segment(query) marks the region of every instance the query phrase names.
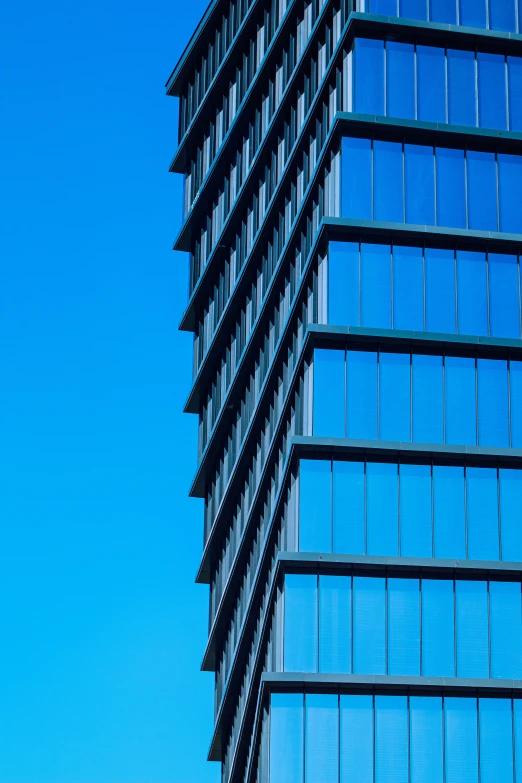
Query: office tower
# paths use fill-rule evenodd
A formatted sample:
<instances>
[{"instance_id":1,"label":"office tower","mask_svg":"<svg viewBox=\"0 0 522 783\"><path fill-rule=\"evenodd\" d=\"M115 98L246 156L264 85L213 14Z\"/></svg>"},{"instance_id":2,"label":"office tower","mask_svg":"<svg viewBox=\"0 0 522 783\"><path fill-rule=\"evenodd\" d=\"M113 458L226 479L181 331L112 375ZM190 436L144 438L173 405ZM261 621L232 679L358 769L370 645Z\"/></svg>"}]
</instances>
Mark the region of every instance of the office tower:
<instances>
[{"instance_id":1,"label":"office tower","mask_svg":"<svg viewBox=\"0 0 522 783\"><path fill-rule=\"evenodd\" d=\"M199 462L191 493L204 498L204 546L197 579L210 585L209 637L202 668L215 671L215 726L209 757L221 763L222 783L512 783L522 775L522 365L520 261L522 235L522 2L515 0L213 0L168 83L167 92L180 98L179 146L171 170L185 174L184 222L175 246L190 256L190 293L180 328L194 332L194 379L185 410L199 415Z\"/></svg>"}]
</instances>

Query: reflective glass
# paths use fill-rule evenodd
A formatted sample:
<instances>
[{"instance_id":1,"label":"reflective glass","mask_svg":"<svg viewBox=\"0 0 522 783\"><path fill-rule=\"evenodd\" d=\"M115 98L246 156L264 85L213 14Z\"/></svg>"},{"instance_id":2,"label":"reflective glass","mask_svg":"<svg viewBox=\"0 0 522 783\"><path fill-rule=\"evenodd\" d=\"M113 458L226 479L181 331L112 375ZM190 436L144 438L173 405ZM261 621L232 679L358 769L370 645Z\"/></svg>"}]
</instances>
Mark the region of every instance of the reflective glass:
<instances>
[{"instance_id":1,"label":"reflective glass","mask_svg":"<svg viewBox=\"0 0 522 783\"><path fill-rule=\"evenodd\" d=\"M398 11L397 6L397 0L369 0L369 5L370 13L388 16L396 16Z\"/></svg>"},{"instance_id":2,"label":"reflective glass","mask_svg":"<svg viewBox=\"0 0 522 783\"><path fill-rule=\"evenodd\" d=\"M364 554L364 464L359 462L346 462L334 461L333 466L333 549L334 553L353 554Z\"/></svg>"},{"instance_id":3,"label":"reflective glass","mask_svg":"<svg viewBox=\"0 0 522 783\"><path fill-rule=\"evenodd\" d=\"M348 369L348 378L347 433L349 438L373 439L377 437L377 354L373 352L348 351L347 355Z\"/></svg>"},{"instance_id":4,"label":"reflective glass","mask_svg":"<svg viewBox=\"0 0 522 783\"><path fill-rule=\"evenodd\" d=\"M495 337L511 337L520 338L519 293L519 276L517 256L504 254L488 253L490 305L490 325L491 335Z\"/></svg>"},{"instance_id":5,"label":"reflective glass","mask_svg":"<svg viewBox=\"0 0 522 783\"><path fill-rule=\"evenodd\" d=\"M511 448L522 448L522 362L514 361L510 361L510 393L511 435Z\"/></svg>"},{"instance_id":6,"label":"reflective glass","mask_svg":"<svg viewBox=\"0 0 522 783\"><path fill-rule=\"evenodd\" d=\"M317 672L317 642L318 638L317 619L317 579L316 575L287 574L285 578L284 646L284 670L290 672Z\"/></svg>"},{"instance_id":7,"label":"reflective glass","mask_svg":"<svg viewBox=\"0 0 522 783\"><path fill-rule=\"evenodd\" d=\"M429 21L452 24L456 24L456 4L455 0L429 0Z\"/></svg>"},{"instance_id":8,"label":"reflective glass","mask_svg":"<svg viewBox=\"0 0 522 783\"><path fill-rule=\"evenodd\" d=\"M367 496L367 553L371 555L398 555L398 468L397 464L379 463L368 463L366 468Z\"/></svg>"},{"instance_id":9,"label":"reflective glass","mask_svg":"<svg viewBox=\"0 0 522 783\"><path fill-rule=\"evenodd\" d=\"M522 474L521 470L505 469L500 469L500 496L501 518L501 537L502 557L503 561L522 561L522 521L521 517L522 501Z\"/></svg>"},{"instance_id":10,"label":"reflective glass","mask_svg":"<svg viewBox=\"0 0 522 783\"><path fill-rule=\"evenodd\" d=\"M514 736L515 754L515 768L516 780L520 780L522 777L522 699L513 699Z\"/></svg>"},{"instance_id":11,"label":"reflective glass","mask_svg":"<svg viewBox=\"0 0 522 783\"><path fill-rule=\"evenodd\" d=\"M478 403L479 425L479 446L492 446L509 447L508 417L508 378L507 361L500 360L478 359Z\"/></svg>"},{"instance_id":12,"label":"reflective glass","mask_svg":"<svg viewBox=\"0 0 522 783\"><path fill-rule=\"evenodd\" d=\"M435 219L435 183L434 152L432 147L412 144L405 144L405 185L406 207L406 222L414 224L429 225L434 225Z\"/></svg>"},{"instance_id":13,"label":"reflective glass","mask_svg":"<svg viewBox=\"0 0 522 783\"><path fill-rule=\"evenodd\" d=\"M447 49L449 96L449 120L451 124L476 126L475 77L475 52L457 49Z\"/></svg>"},{"instance_id":14,"label":"reflective glass","mask_svg":"<svg viewBox=\"0 0 522 783\"><path fill-rule=\"evenodd\" d=\"M437 218L437 225L450 227L465 228L466 224L464 161L464 151L445 148L436 148L436 158L437 196L436 200Z\"/></svg>"},{"instance_id":15,"label":"reflective glass","mask_svg":"<svg viewBox=\"0 0 522 783\"><path fill-rule=\"evenodd\" d=\"M460 334L487 336L488 332L487 289L486 254L482 252L465 251L459 250L457 254L457 266L458 318L458 330Z\"/></svg>"},{"instance_id":16,"label":"reflective glass","mask_svg":"<svg viewBox=\"0 0 522 783\"><path fill-rule=\"evenodd\" d=\"M410 766L411 772L410 783L443 783L443 749L442 718L442 698L435 696L411 696L410 701Z\"/></svg>"},{"instance_id":17,"label":"reflective glass","mask_svg":"<svg viewBox=\"0 0 522 783\"><path fill-rule=\"evenodd\" d=\"M386 674L385 639L385 579L370 577L353 577L353 670L355 674Z\"/></svg>"},{"instance_id":18,"label":"reflective glass","mask_svg":"<svg viewBox=\"0 0 522 783\"><path fill-rule=\"evenodd\" d=\"M412 356L413 438L414 442L429 443L443 443L443 372L442 357L425 355L414 355Z\"/></svg>"},{"instance_id":19,"label":"reflective glass","mask_svg":"<svg viewBox=\"0 0 522 783\"><path fill-rule=\"evenodd\" d=\"M486 27L486 5L485 0L460 0L459 4L460 16L459 21L461 25L473 27L484 28Z\"/></svg>"},{"instance_id":20,"label":"reflective glass","mask_svg":"<svg viewBox=\"0 0 522 783\"><path fill-rule=\"evenodd\" d=\"M338 779L339 753L339 723L338 696L334 694L306 694L305 750L305 777L306 783L337 783Z\"/></svg>"},{"instance_id":21,"label":"reflective glass","mask_svg":"<svg viewBox=\"0 0 522 783\"><path fill-rule=\"evenodd\" d=\"M426 279L426 327L428 331L437 332L456 333L455 265L454 251L440 248L426 248L425 253Z\"/></svg>"},{"instance_id":22,"label":"reflective glass","mask_svg":"<svg viewBox=\"0 0 522 783\"><path fill-rule=\"evenodd\" d=\"M391 251L389 245L362 243L361 248L361 269L362 287L361 322L362 326L386 328L391 328Z\"/></svg>"},{"instance_id":23,"label":"reflective glass","mask_svg":"<svg viewBox=\"0 0 522 783\"><path fill-rule=\"evenodd\" d=\"M504 232L522 233L522 213L520 206L522 191L522 156L498 153L498 177L500 221L500 230Z\"/></svg>"},{"instance_id":24,"label":"reflective glass","mask_svg":"<svg viewBox=\"0 0 522 783\"><path fill-rule=\"evenodd\" d=\"M468 222L469 228L474 229L494 231L498 231L496 167L495 153L467 150L468 201Z\"/></svg>"},{"instance_id":25,"label":"reflective glass","mask_svg":"<svg viewBox=\"0 0 522 783\"><path fill-rule=\"evenodd\" d=\"M395 783L408 780L408 709L406 696L375 696L375 783Z\"/></svg>"},{"instance_id":26,"label":"reflective glass","mask_svg":"<svg viewBox=\"0 0 522 783\"><path fill-rule=\"evenodd\" d=\"M418 118L422 121L435 122L446 122L445 52L443 48L417 45Z\"/></svg>"},{"instance_id":27,"label":"reflective glass","mask_svg":"<svg viewBox=\"0 0 522 783\"><path fill-rule=\"evenodd\" d=\"M513 783L513 741L512 708L511 700L504 698L479 698L480 761L480 783Z\"/></svg>"},{"instance_id":28,"label":"reflective glass","mask_svg":"<svg viewBox=\"0 0 522 783\"><path fill-rule=\"evenodd\" d=\"M270 783L303 783L304 767L304 701L303 694L295 693L272 693L271 697L270 734Z\"/></svg>"},{"instance_id":29,"label":"reflective glass","mask_svg":"<svg viewBox=\"0 0 522 783\"><path fill-rule=\"evenodd\" d=\"M422 248L394 246L393 251L393 306L394 310L393 319L393 329L399 329L419 331L424 330L424 308L423 255Z\"/></svg>"},{"instance_id":30,"label":"reflective glass","mask_svg":"<svg viewBox=\"0 0 522 783\"><path fill-rule=\"evenodd\" d=\"M478 73L479 123L481 127L493 128L502 130L507 129L506 68L504 55L479 52L477 56Z\"/></svg>"},{"instance_id":31,"label":"reflective glass","mask_svg":"<svg viewBox=\"0 0 522 783\"><path fill-rule=\"evenodd\" d=\"M417 19L427 21L427 5L426 0L400 0L400 17L406 18Z\"/></svg>"},{"instance_id":32,"label":"reflective glass","mask_svg":"<svg viewBox=\"0 0 522 783\"><path fill-rule=\"evenodd\" d=\"M370 220L372 219L372 161L371 140L358 138L344 137L342 144L342 174L341 203L342 216L347 217Z\"/></svg>"},{"instance_id":33,"label":"reflective glass","mask_svg":"<svg viewBox=\"0 0 522 783\"><path fill-rule=\"evenodd\" d=\"M457 677L489 678L488 632L488 599L487 582L457 580L455 584L456 594L457 659Z\"/></svg>"},{"instance_id":34,"label":"reflective glass","mask_svg":"<svg viewBox=\"0 0 522 783\"><path fill-rule=\"evenodd\" d=\"M515 0L488 0L490 17L490 25L491 29L501 31L516 32L516 23Z\"/></svg>"},{"instance_id":35,"label":"reflective glass","mask_svg":"<svg viewBox=\"0 0 522 783\"><path fill-rule=\"evenodd\" d=\"M374 716L372 695L340 695L340 733L341 737L340 770L340 783L373 783L374 750L373 733L373 720Z\"/></svg>"},{"instance_id":36,"label":"reflective glass","mask_svg":"<svg viewBox=\"0 0 522 783\"><path fill-rule=\"evenodd\" d=\"M414 72L414 45L410 44L392 41L387 41L386 48L386 57L387 61L386 80L387 93L386 100L387 116L415 119L415 95Z\"/></svg>"},{"instance_id":37,"label":"reflective glass","mask_svg":"<svg viewBox=\"0 0 522 783\"><path fill-rule=\"evenodd\" d=\"M326 673L351 673L351 578L344 576L320 576L319 581L319 672Z\"/></svg>"},{"instance_id":38,"label":"reflective glass","mask_svg":"<svg viewBox=\"0 0 522 783\"><path fill-rule=\"evenodd\" d=\"M328 323L339 325L360 325L359 310L359 244L354 242L330 242L328 252L329 277L328 282Z\"/></svg>"},{"instance_id":39,"label":"reflective glass","mask_svg":"<svg viewBox=\"0 0 522 783\"><path fill-rule=\"evenodd\" d=\"M379 221L404 222L403 205L403 163L402 144L397 142L383 141L374 141L374 219Z\"/></svg>"},{"instance_id":40,"label":"reflective glass","mask_svg":"<svg viewBox=\"0 0 522 783\"><path fill-rule=\"evenodd\" d=\"M345 351L325 349L315 349L313 369L314 375L313 436L345 437Z\"/></svg>"},{"instance_id":41,"label":"reflective glass","mask_svg":"<svg viewBox=\"0 0 522 783\"><path fill-rule=\"evenodd\" d=\"M299 550L305 552L332 552L332 538L331 534L332 526L332 475L331 464L329 460L302 460L300 464L299 491Z\"/></svg>"},{"instance_id":42,"label":"reflective glass","mask_svg":"<svg viewBox=\"0 0 522 783\"><path fill-rule=\"evenodd\" d=\"M466 558L464 468L456 466L433 466L434 499L434 541L435 557L442 558Z\"/></svg>"},{"instance_id":43,"label":"reflective glass","mask_svg":"<svg viewBox=\"0 0 522 783\"><path fill-rule=\"evenodd\" d=\"M475 359L463 357L453 357L447 356L445 362L445 387L446 409L446 443L451 444L476 445L476 390Z\"/></svg>"},{"instance_id":44,"label":"reflective glass","mask_svg":"<svg viewBox=\"0 0 522 783\"><path fill-rule=\"evenodd\" d=\"M507 56L508 79L509 91L508 97L509 103L509 124L510 130L517 131L522 131L522 57Z\"/></svg>"},{"instance_id":45,"label":"reflective glass","mask_svg":"<svg viewBox=\"0 0 522 783\"><path fill-rule=\"evenodd\" d=\"M479 560L499 560L499 527L498 504L498 485L496 468L476 468L468 467L466 473L467 515L468 519L468 558Z\"/></svg>"},{"instance_id":46,"label":"reflective glass","mask_svg":"<svg viewBox=\"0 0 522 783\"><path fill-rule=\"evenodd\" d=\"M355 112L384 115L384 41L364 38L357 38L355 45Z\"/></svg>"},{"instance_id":47,"label":"reflective glass","mask_svg":"<svg viewBox=\"0 0 522 783\"><path fill-rule=\"evenodd\" d=\"M410 354L380 353L380 376L379 380L380 398L380 429L379 436L381 440L410 441Z\"/></svg>"},{"instance_id":48,"label":"reflective glass","mask_svg":"<svg viewBox=\"0 0 522 783\"><path fill-rule=\"evenodd\" d=\"M422 579L422 676L452 677L455 673L454 656L454 599L453 582L449 580L440 580Z\"/></svg>"},{"instance_id":49,"label":"reflective glass","mask_svg":"<svg viewBox=\"0 0 522 783\"><path fill-rule=\"evenodd\" d=\"M432 513L431 470L430 466L404 464L400 466L400 554L404 557L432 557Z\"/></svg>"},{"instance_id":50,"label":"reflective glass","mask_svg":"<svg viewBox=\"0 0 522 783\"><path fill-rule=\"evenodd\" d=\"M445 735L446 783L478 783L478 749L477 702L476 698L446 697L444 701Z\"/></svg>"},{"instance_id":51,"label":"reflective glass","mask_svg":"<svg viewBox=\"0 0 522 783\"><path fill-rule=\"evenodd\" d=\"M517 679L522 679L522 611L521 586L519 582L498 582L490 581L490 600L491 674L492 678Z\"/></svg>"},{"instance_id":52,"label":"reflective glass","mask_svg":"<svg viewBox=\"0 0 522 783\"><path fill-rule=\"evenodd\" d=\"M388 582L388 675L420 675L420 591L419 580L414 579L390 578Z\"/></svg>"}]
</instances>

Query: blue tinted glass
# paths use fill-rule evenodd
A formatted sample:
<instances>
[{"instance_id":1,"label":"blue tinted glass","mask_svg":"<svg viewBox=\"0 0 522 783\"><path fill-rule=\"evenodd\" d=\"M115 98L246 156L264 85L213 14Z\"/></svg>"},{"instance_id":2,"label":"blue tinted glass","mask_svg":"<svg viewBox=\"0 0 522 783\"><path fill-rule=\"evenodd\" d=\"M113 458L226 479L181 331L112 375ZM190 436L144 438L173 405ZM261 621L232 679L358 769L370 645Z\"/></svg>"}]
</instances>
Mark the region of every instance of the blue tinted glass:
<instances>
[{"instance_id":1,"label":"blue tinted glass","mask_svg":"<svg viewBox=\"0 0 522 783\"><path fill-rule=\"evenodd\" d=\"M498 175L500 222L500 230L504 232L522 233L522 212L519 207L522 193L522 156L498 153Z\"/></svg>"},{"instance_id":2,"label":"blue tinted glass","mask_svg":"<svg viewBox=\"0 0 522 783\"><path fill-rule=\"evenodd\" d=\"M374 758L373 735L373 697L366 695L340 695L340 736L341 740L340 765L340 783L373 783L373 766Z\"/></svg>"},{"instance_id":3,"label":"blue tinted glass","mask_svg":"<svg viewBox=\"0 0 522 783\"><path fill-rule=\"evenodd\" d=\"M486 5L485 0L460 0L459 4L460 12L460 24L466 26L482 28L486 28Z\"/></svg>"},{"instance_id":4,"label":"blue tinted glass","mask_svg":"<svg viewBox=\"0 0 522 783\"><path fill-rule=\"evenodd\" d=\"M511 699L501 698L479 698L480 753L480 783L513 783L513 735Z\"/></svg>"},{"instance_id":5,"label":"blue tinted glass","mask_svg":"<svg viewBox=\"0 0 522 783\"><path fill-rule=\"evenodd\" d=\"M372 220L372 160L371 143L370 139L348 138L343 138L342 146L341 175L342 186L341 191L341 209L343 217L347 217Z\"/></svg>"},{"instance_id":6,"label":"blue tinted glass","mask_svg":"<svg viewBox=\"0 0 522 783\"><path fill-rule=\"evenodd\" d=\"M454 250L426 248L425 253L426 277L426 327L428 331L456 333L455 267Z\"/></svg>"},{"instance_id":7,"label":"blue tinted glass","mask_svg":"<svg viewBox=\"0 0 522 783\"><path fill-rule=\"evenodd\" d=\"M414 55L414 45L405 43L388 41L386 47L387 69L387 104L387 116L415 119Z\"/></svg>"},{"instance_id":8,"label":"blue tinted glass","mask_svg":"<svg viewBox=\"0 0 522 783\"><path fill-rule=\"evenodd\" d=\"M522 131L522 57L507 56L508 77L509 122L510 130L517 131Z\"/></svg>"},{"instance_id":9,"label":"blue tinted glass","mask_svg":"<svg viewBox=\"0 0 522 783\"><path fill-rule=\"evenodd\" d=\"M347 355L348 367L348 395L347 418L348 422L347 433L349 438L373 439L377 437L377 353L367 352L348 351Z\"/></svg>"},{"instance_id":10,"label":"blue tinted glass","mask_svg":"<svg viewBox=\"0 0 522 783\"><path fill-rule=\"evenodd\" d=\"M435 219L435 187L434 152L432 147L410 144L405 144L405 185L406 207L406 222L414 224L429 225L434 225Z\"/></svg>"},{"instance_id":11,"label":"blue tinted glass","mask_svg":"<svg viewBox=\"0 0 522 783\"><path fill-rule=\"evenodd\" d=\"M333 537L333 549L334 553L353 554L364 554L364 464L356 462L343 462L333 461L333 506L334 514Z\"/></svg>"},{"instance_id":12,"label":"blue tinted glass","mask_svg":"<svg viewBox=\"0 0 522 783\"><path fill-rule=\"evenodd\" d=\"M330 460L302 460L300 464L299 493L299 551L308 552L332 552L332 547L331 533L332 527L332 473Z\"/></svg>"},{"instance_id":13,"label":"blue tinted glass","mask_svg":"<svg viewBox=\"0 0 522 783\"><path fill-rule=\"evenodd\" d=\"M454 676L455 671L454 658L454 601L453 582L448 580L437 580L423 579L422 587L422 676Z\"/></svg>"},{"instance_id":14,"label":"blue tinted glass","mask_svg":"<svg viewBox=\"0 0 522 783\"><path fill-rule=\"evenodd\" d=\"M427 21L427 5L426 0L400 0L400 16L404 18L409 18Z\"/></svg>"},{"instance_id":15,"label":"blue tinted glass","mask_svg":"<svg viewBox=\"0 0 522 783\"><path fill-rule=\"evenodd\" d=\"M374 219L379 221L404 222L403 203L403 156L401 143L385 141L374 141Z\"/></svg>"},{"instance_id":16,"label":"blue tinted glass","mask_svg":"<svg viewBox=\"0 0 522 783\"><path fill-rule=\"evenodd\" d=\"M457 255L458 327L459 334L487 336L488 332L487 304L486 259L486 253L458 250Z\"/></svg>"},{"instance_id":17,"label":"blue tinted glass","mask_svg":"<svg viewBox=\"0 0 522 783\"><path fill-rule=\"evenodd\" d=\"M449 444L476 445L476 385L475 360L471 358L457 357L446 357L445 364L446 429L446 442Z\"/></svg>"},{"instance_id":18,"label":"blue tinted glass","mask_svg":"<svg viewBox=\"0 0 522 783\"><path fill-rule=\"evenodd\" d=\"M362 577L354 577L353 584L353 670L355 674L385 674L386 670L385 645L385 582L384 578Z\"/></svg>"},{"instance_id":19,"label":"blue tinted glass","mask_svg":"<svg viewBox=\"0 0 522 783\"><path fill-rule=\"evenodd\" d=\"M464 468L455 466L434 466L433 471L434 495L434 540L435 558L466 558Z\"/></svg>"},{"instance_id":20,"label":"blue tinted glass","mask_svg":"<svg viewBox=\"0 0 522 783\"><path fill-rule=\"evenodd\" d=\"M273 693L271 697L270 736L270 783L303 783L304 761L304 701L303 694L285 693Z\"/></svg>"},{"instance_id":21,"label":"blue tinted glass","mask_svg":"<svg viewBox=\"0 0 522 783\"><path fill-rule=\"evenodd\" d=\"M358 38L355 44L355 112L384 115L384 42L372 39Z\"/></svg>"},{"instance_id":22,"label":"blue tinted glass","mask_svg":"<svg viewBox=\"0 0 522 783\"><path fill-rule=\"evenodd\" d=\"M464 160L464 151L442 148L436 148L436 178L437 194L436 202L437 216L437 225L450 227L465 228L466 224Z\"/></svg>"},{"instance_id":23,"label":"blue tinted glass","mask_svg":"<svg viewBox=\"0 0 522 783\"><path fill-rule=\"evenodd\" d=\"M397 0L369 0L369 13L376 14L388 16L397 16Z\"/></svg>"},{"instance_id":24,"label":"blue tinted glass","mask_svg":"<svg viewBox=\"0 0 522 783\"><path fill-rule=\"evenodd\" d=\"M479 52L477 56L478 72L479 122L480 127L500 129L507 129L506 92L506 68L504 55Z\"/></svg>"},{"instance_id":25,"label":"blue tinted glass","mask_svg":"<svg viewBox=\"0 0 522 783\"><path fill-rule=\"evenodd\" d=\"M362 243L361 249L362 306L361 321L362 326L374 327L391 328L391 250L389 245L370 244Z\"/></svg>"},{"instance_id":26,"label":"blue tinted glass","mask_svg":"<svg viewBox=\"0 0 522 783\"><path fill-rule=\"evenodd\" d=\"M408 557L432 557L432 508L431 485L431 466L402 464L400 468L400 555Z\"/></svg>"},{"instance_id":27,"label":"blue tinted glass","mask_svg":"<svg viewBox=\"0 0 522 783\"><path fill-rule=\"evenodd\" d=\"M446 122L446 99L445 76L445 56L444 49L436 47L417 45L418 119L422 121L441 122Z\"/></svg>"},{"instance_id":28,"label":"blue tinted glass","mask_svg":"<svg viewBox=\"0 0 522 783\"><path fill-rule=\"evenodd\" d=\"M442 718L442 698L434 696L424 697L410 697L410 755L411 783L443 783L443 749Z\"/></svg>"},{"instance_id":29,"label":"blue tinted glass","mask_svg":"<svg viewBox=\"0 0 522 783\"><path fill-rule=\"evenodd\" d=\"M446 697L444 701L445 730L446 772L446 783L478 783L478 751L477 702L476 698Z\"/></svg>"},{"instance_id":30,"label":"blue tinted glass","mask_svg":"<svg viewBox=\"0 0 522 783\"><path fill-rule=\"evenodd\" d=\"M330 242L328 252L328 266L329 270L328 283L328 324L359 326L359 248L358 243L350 242Z\"/></svg>"},{"instance_id":31,"label":"blue tinted glass","mask_svg":"<svg viewBox=\"0 0 522 783\"><path fill-rule=\"evenodd\" d=\"M285 578L285 608L284 631L284 670L291 672L317 672L317 579L316 575L288 574Z\"/></svg>"},{"instance_id":32,"label":"blue tinted glass","mask_svg":"<svg viewBox=\"0 0 522 783\"><path fill-rule=\"evenodd\" d=\"M503 561L522 561L522 526L520 518L520 510L522 506L522 474L520 470L506 469L500 469L500 494L501 516L501 535L502 557Z\"/></svg>"},{"instance_id":33,"label":"blue tinted glass","mask_svg":"<svg viewBox=\"0 0 522 783\"><path fill-rule=\"evenodd\" d=\"M351 673L351 578L344 576L320 576L319 581L319 672L326 673Z\"/></svg>"},{"instance_id":34,"label":"blue tinted glass","mask_svg":"<svg viewBox=\"0 0 522 783\"><path fill-rule=\"evenodd\" d=\"M420 675L420 594L419 579L395 579L388 579L388 675Z\"/></svg>"},{"instance_id":35,"label":"blue tinted glass","mask_svg":"<svg viewBox=\"0 0 522 783\"><path fill-rule=\"evenodd\" d=\"M512 448L522 448L522 362L510 361L510 401L511 423L511 444Z\"/></svg>"},{"instance_id":36,"label":"blue tinted glass","mask_svg":"<svg viewBox=\"0 0 522 783\"><path fill-rule=\"evenodd\" d=\"M516 32L516 23L515 0L489 0L490 27L494 30Z\"/></svg>"},{"instance_id":37,"label":"blue tinted glass","mask_svg":"<svg viewBox=\"0 0 522 783\"><path fill-rule=\"evenodd\" d=\"M338 779L339 753L339 723L338 696L334 694L307 694L305 703L306 707L305 740L305 777L306 783L337 783Z\"/></svg>"},{"instance_id":38,"label":"blue tinted glass","mask_svg":"<svg viewBox=\"0 0 522 783\"><path fill-rule=\"evenodd\" d=\"M478 359L478 402L479 424L479 446L496 446L509 447L508 418L508 380L507 361L483 359Z\"/></svg>"},{"instance_id":39,"label":"blue tinted glass","mask_svg":"<svg viewBox=\"0 0 522 783\"><path fill-rule=\"evenodd\" d=\"M454 124L476 126L475 63L475 52L456 49L447 49L449 96L449 123Z\"/></svg>"},{"instance_id":40,"label":"blue tinted glass","mask_svg":"<svg viewBox=\"0 0 522 783\"><path fill-rule=\"evenodd\" d=\"M371 555L398 555L398 468L397 464L379 463L368 463L366 476L367 488L367 553Z\"/></svg>"},{"instance_id":41,"label":"blue tinted glass","mask_svg":"<svg viewBox=\"0 0 522 783\"><path fill-rule=\"evenodd\" d=\"M438 22L452 24L456 24L456 4L455 0L429 0L429 21L434 22Z\"/></svg>"},{"instance_id":42,"label":"blue tinted glass","mask_svg":"<svg viewBox=\"0 0 522 783\"><path fill-rule=\"evenodd\" d=\"M422 248L394 246L393 253L393 306L394 310L393 319L393 329L400 329L420 331L424 330L423 261Z\"/></svg>"},{"instance_id":43,"label":"blue tinted glass","mask_svg":"<svg viewBox=\"0 0 522 783\"><path fill-rule=\"evenodd\" d=\"M467 150L468 197L468 218L469 228L493 231L498 231L496 168L495 153Z\"/></svg>"},{"instance_id":44,"label":"blue tinted glass","mask_svg":"<svg viewBox=\"0 0 522 783\"><path fill-rule=\"evenodd\" d=\"M406 696L375 696L375 783L395 783L408 780L408 712Z\"/></svg>"},{"instance_id":45,"label":"blue tinted glass","mask_svg":"<svg viewBox=\"0 0 522 783\"><path fill-rule=\"evenodd\" d=\"M486 582L456 580L456 593L457 660L457 677L489 678L488 629L488 598Z\"/></svg>"},{"instance_id":46,"label":"blue tinted glass","mask_svg":"<svg viewBox=\"0 0 522 783\"><path fill-rule=\"evenodd\" d=\"M380 430L379 437L383 440L410 441L410 354L380 353L380 377L379 381L380 397Z\"/></svg>"},{"instance_id":47,"label":"blue tinted glass","mask_svg":"<svg viewBox=\"0 0 522 783\"><path fill-rule=\"evenodd\" d=\"M517 256L501 254L488 253L489 277L490 307L490 324L491 336L520 338L519 295L518 265Z\"/></svg>"},{"instance_id":48,"label":"blue tinted glass","mask_svg":"<svg viewBox=\"0 0 522 783\"><path fill-rule=\"evenodd\" d=\"M414 442L433 443L443 443L443 405L442 357L414 354L412 358L413 436Z\"/></svg>"},{"instance_id":49,"label":"blue tinted glass","mask_svg":"<svg viewBox=\"0 0 522 783\"><path fill-rule=\"evenodd\" d=\"M495 468L468 468L466 475L467 509L468 527L468 558L478 560L499 560L499 529L497 472Z\"/></svg>"},{"instance_id":50,"label":"blue tinted glass","mask_svg":"<svg viewBox=\"0 0 522 783\"><path fill-rule=\"evenodd\" d=\"M520 781L522 774L522 699L513 699L514 734L515 756L516 779Z\"/></svg>"},{"instance_id":51,"label":"blue tinted glass","mask_svg":"<svg viewBox=\"0 0 522 783\"><path fill-rule=\"evenodd\" d=\"M314 394L313 417L313 432L315 436L345 437L345 356L344 351L324 349L315 349L314 354Z\"/></svg>"},{"instance_id":52,"label":"blue tinted glass","mask_svg":"<svg viewBox=\"0 0 522 783\"><path fill-rule=\"evenodd\" d=\"M517 679L522 679L522 613L521 586L519 582L492 582L490 583L491 643L491 674L492 678Z\"/></svg>"}]
</instances>

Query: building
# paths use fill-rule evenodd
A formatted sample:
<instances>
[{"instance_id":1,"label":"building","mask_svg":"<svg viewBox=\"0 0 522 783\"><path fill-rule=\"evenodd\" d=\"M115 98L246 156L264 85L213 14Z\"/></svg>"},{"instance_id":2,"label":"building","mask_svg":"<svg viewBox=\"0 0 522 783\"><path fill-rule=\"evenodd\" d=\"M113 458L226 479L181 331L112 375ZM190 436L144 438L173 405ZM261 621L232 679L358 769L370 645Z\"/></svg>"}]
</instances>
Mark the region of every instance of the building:
<instances>
[{"instance_id":1,"label":"building","mask_svg":"<svg viewBox=\"0 0 522 783\"><path fill-rule=\"evenodd\" d=\"M185 175L184 223L174 247L190 254L190 293L180 328L194 332L194 379L185 410L199 415L199 462L191 493L205 498L204 547L197 580L210 584L209 637L202 668L215 671L215 726L209 757L221 763L222 783L513 783L522 775L522 368L520 254L522 246L522 0L213 0L168 82L167 92L180 98L179 146L170 168Z\"/></svg>"}]
</instances>

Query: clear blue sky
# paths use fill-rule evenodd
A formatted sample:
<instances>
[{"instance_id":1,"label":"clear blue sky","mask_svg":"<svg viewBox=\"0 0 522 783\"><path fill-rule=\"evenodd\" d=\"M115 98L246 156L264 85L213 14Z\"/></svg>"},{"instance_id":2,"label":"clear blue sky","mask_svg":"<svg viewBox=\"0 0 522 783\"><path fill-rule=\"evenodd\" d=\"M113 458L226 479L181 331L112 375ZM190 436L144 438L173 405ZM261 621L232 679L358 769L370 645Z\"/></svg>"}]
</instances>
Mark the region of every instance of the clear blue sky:
<instances>
[{"instance_id":1,"label":"clear blue sky","mask_svg":"<svg viewBox=\"0 0 522 783\"><path fill-rule=\"evenodd\" d=\"M191 336L176 330L187 296L187 258L170 250L181 216L181 178L167 172L176 144L177 101L164 95L165 82L207 2L94 0L86 3L28 1L3 4L0 47L2 104L1 136L0 407L0 782L8 783L216 783L220 766L205 762L212 729L213 675L198 672L207 634L207 587L193 584L202 546L202 502L186 498L196 462L196 418L181 413L191 380Z\"/></svg>"}]
</instances>

